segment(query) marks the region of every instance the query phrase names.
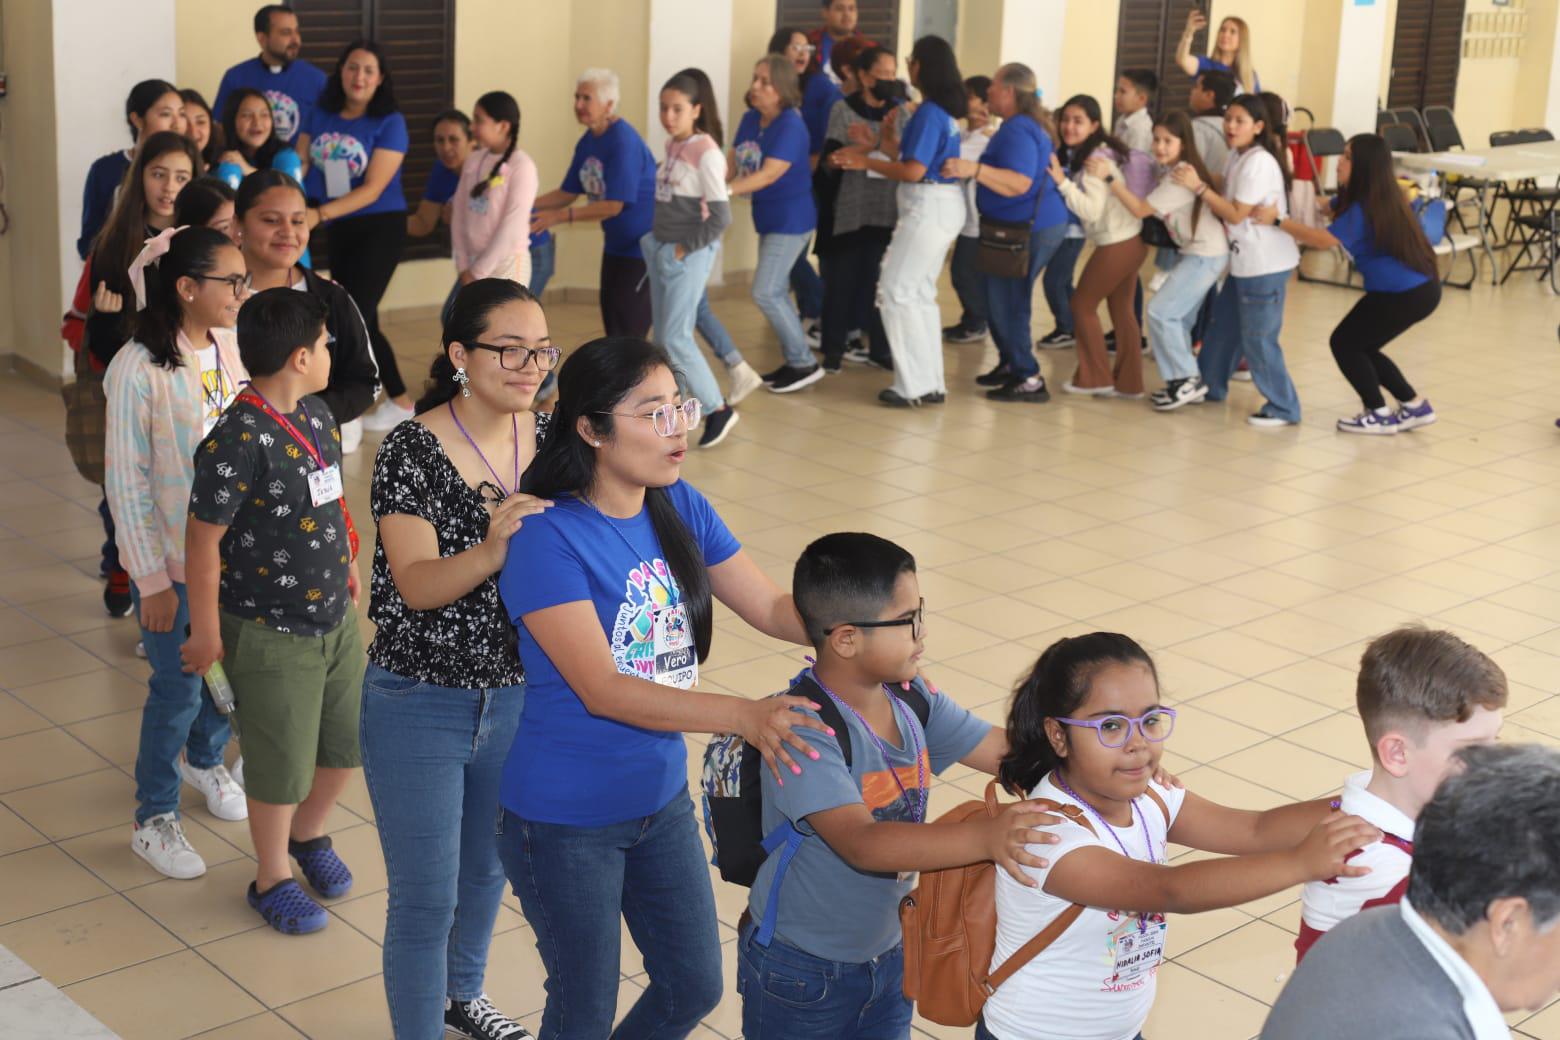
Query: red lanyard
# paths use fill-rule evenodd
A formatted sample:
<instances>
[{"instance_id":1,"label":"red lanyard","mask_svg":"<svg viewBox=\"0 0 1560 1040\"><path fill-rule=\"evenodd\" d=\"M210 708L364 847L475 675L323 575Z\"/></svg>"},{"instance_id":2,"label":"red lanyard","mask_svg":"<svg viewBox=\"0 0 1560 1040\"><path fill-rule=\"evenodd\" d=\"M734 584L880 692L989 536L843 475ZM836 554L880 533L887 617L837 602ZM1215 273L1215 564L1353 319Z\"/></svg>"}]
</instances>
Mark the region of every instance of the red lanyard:
<instances>
[{"instance_id":1,"label":"red lanyard","mask_svg":"<svg viewBox=\"0 0 1560 1040\"><path fill-rule=\"evenodd\" d=\"M303 435L291 421L277 410L251 384L237 399L249 401L280 426L307 452L318 469L323 472L328 469L311 421L309 422L310 438L306 440ZM348 537L351 559L355 560L359 554L360 539L346 502L344 493L338 500L341 508ZM300 401L300 406L307 420L309 416L307 405Z\"/></svg>"}]
</instances>

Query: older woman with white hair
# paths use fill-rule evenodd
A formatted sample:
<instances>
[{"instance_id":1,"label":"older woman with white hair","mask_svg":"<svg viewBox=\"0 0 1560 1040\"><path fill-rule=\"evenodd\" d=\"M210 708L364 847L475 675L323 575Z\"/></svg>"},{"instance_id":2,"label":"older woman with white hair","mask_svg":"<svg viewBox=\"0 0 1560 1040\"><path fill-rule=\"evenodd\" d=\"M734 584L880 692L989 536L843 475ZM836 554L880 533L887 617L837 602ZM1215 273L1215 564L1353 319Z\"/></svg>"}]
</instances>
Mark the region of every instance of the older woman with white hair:
<instances>
[{"instance_id":1,"label":"older woman with white hair","mask_svg":"<svg viewBox=\"0 0 1560 1040\"><path fill-rule=\"evenodd\" d=\"M632 125L618 115L619 79L610 69L590 68L580 74L574 95L575 118L585 128L560 189L539 196L534 203L531 227L533 235L559 225L600 222L605 239L600 275L600 304L605 334L646 337L651 324L651 303L639 241L650 229L653 221L656 162L646 143ZM574 205L582 194L588 199L584 205Z\"/></svg>"}]
</instances>

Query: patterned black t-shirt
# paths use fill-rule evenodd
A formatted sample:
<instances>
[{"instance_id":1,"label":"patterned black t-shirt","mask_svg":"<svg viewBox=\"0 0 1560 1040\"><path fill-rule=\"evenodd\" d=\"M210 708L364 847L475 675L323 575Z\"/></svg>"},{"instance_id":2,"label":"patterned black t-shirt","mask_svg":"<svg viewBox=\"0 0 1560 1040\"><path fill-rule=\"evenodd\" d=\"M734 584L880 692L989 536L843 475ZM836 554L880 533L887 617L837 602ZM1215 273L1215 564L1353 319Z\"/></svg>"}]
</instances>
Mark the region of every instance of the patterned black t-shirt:
<instances>
[{"instance_id":1,"label":"patterned black t-shirt","mask_svg":"<svg viewBox=\"0 0 1560 1040\"><path fill-rule=\"evenodd\" d=\"M349 608L350 545L341 500L314 507L307 476L317 468L309 453L286 430L246 397L240 397L225 412L196 451L190 517L230 528L221 543L222 566L219 603L223 611L289 634L311 636L327 633L339 625ZM307 438L312 427L326 465L341 465L340 433L328 407L316 396L307 396L287 418Z\"/></svg>"},{"instance_id":2,"label":"patterned black t-shirt","mask_svg":"<svg viewBox=\"0 0 1560 1040\"><path fill-rule=\"evenodd\" d=\"M518 684L523 676L515 631L502 606L495 573L454 603L428 610L414 610L405 604L392 578L382 544L376 539L372 570L369 618L378 626L367 655L373 663L397 675L443 686L464 689L496 688ZM404 421L386 436L376 456L370 501L376 525L385 515L400 514L419 517L435 528L441 558L451 557L481 544L487 534L490 515L482 495L465 482L444 451L436 436L419 422ZM542 412L535 415L537 448L544 442L551 416Z\"/></svg>"}]
</instances>

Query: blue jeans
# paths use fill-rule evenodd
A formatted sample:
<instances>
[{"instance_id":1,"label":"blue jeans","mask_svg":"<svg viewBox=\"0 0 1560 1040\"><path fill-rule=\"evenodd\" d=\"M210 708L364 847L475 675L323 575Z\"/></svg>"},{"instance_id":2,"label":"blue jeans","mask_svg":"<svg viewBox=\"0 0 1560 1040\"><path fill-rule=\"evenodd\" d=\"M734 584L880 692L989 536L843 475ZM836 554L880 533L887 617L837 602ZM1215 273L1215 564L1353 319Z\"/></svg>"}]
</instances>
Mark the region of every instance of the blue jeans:
<instances>
[{"instance_id":1,"label":"blue jeans","mask_svg":"<svg viewBox=\"0 0 1560 1040\"><path fill-rule=\"evenodd\" d=\"M789 285L796 295L797 305L803 320L815 321L821 318L824 287L820 276L809 261L807 247L811 237L811 231L804 235L803 247L789 273Z\"/></svg>"},{"instance_id":2,"label":"blue jeans","mask_svg":"<svg viewBox=\"0 0 1560 1040\"><path fill-rule=\"evenodd\" d=\"M1166 381L1189 378L1198 375L1198 363L1192 352L1191 331L1209 290L1227 265L1228 255L1204 256L1181 254L1169 273L1165 282L1147 306L1147 327L1161 375Z\"/></svg>"},{"instance_id":3,"label":"blue jeans","mask_svg":"<svg viewBox=\"0 0 1560 1040\"><path fill-rule=\"evenodd\" d=\"M695 323L696 332L703 338L717 358L726 366L730 368L742 363L744 359L728 332L713 311L706 291L699 300Z\"/></svg>"},{"instance_id":4,"label":"blue jeans","mask_svg":"<svg viewBox=\"0 0 1560 1040\"><path fill-rule=\"evenodd\" d=\"M737 986L742 998L742 1033L745 1040L908 1040L913 1006L903 993L904 955L900 945L869 962L845 963L821 959L775 937L766 949L753 941L754 925L749 921L743 926L738 946Z\"/></svg>"},{"instance_id":5,"label":"blue jeans","mask_svg":"<svg viewBox=\"0 0 1560 1040\"><path fill-rule=\"evenodd\" d=\"M373 806L388 876L389 898L383 953L384 982L394 1034L400 1040L439 1040L444 1036L444 998L469 1001L482 993L490 941L506 883L493 834L502 769L519 722L525 685L484 690L447 688L400 676L369 662L364 680L360 732L365 778Z\"/></svg>"},{"instance_id":6,"label":"blue jeans","mask_svg":"<svg viewBox=\"0 0 1560 1040\"><path fill-rule=\"evenodd\" d=\"M723 986L720 940L710 875L690 797L685 789L655 814L598 828L531 822L504 810L499 818L498 848L508 877L532 927L546 975L546 1003L537 1040L681 1040L719 1003ZM620 978L620 919L626 922L649 976L649 986L614 1030Z\"/></svg>"},{"instance_id":7,"label":"blue jeans","mask_svg":"<svg viewBox=\"0 0 1560 1040\"><path fill-rule=\"evenodd\" d=\"M771 233L760 236L757 266L753 275L752 298L778 336L786 365L798 368L811 368L816 364L806 338L799 313L789 298L788 287L793 270L799 260L810 270L805 254L811 234L791 234ZM821 281L819 281L819 303L821 311Z\"/></svg>"},{"instance_id":8,"label":"blue jeans","mask_svg":"<svg viewBox=\"0 0 1560 1040\"><path fill-rule=\"evenodd\" d=\"M661 242L650 232L640 240L649 282L655 342L667 350L677 368L678 381L688 395L700 401L706 415L724 408L724 399L712 371L694 339L697 312L717 252L713 243L677 259L674 244Z\"/></svg>"},{"instance_id":9,"label":"blue jeans","mask_svg":"<svg viewBox=\"0 0 1560 1040\"><path fill-rule=\"evenodd\" d=\"M181 748L190 766L205 770L221 764L231 729L228 721L204 693L203 677L184 673L179 651L186 638L189 615L186 585L173 583L179 602L170 632L152 633L141 627L141 639L152 671L148 684L148 696L143 709L135 771L137 801L136 822L140 824L153 817L178 810L182 778L178 763ZM141 595L132 580L131 590L136 619L140 618Z\"/></svg>"},{"instance_id":10,"label":"blue jeans","mask_svg":"<svg viewBox=\"0 0 1560 1040\"><path fill-rule=\"evenodd\" d=\"M1055 330L1071 334L1075 332L1071 305L1073 291L1073 276L1077 262L1085 243L1085 238L1065 238L1044 270L1042 282L1043 292L1055 322Z\"/></svg>"},{"instance_id":11,"label":"blue jeans","mask_svg":"<svg viewBox=\"0 0 1560 1040\"><path fill-rule=\"evenodd\" d=\"M556 247L557 239L555 235L550 235L544 242L530 247L531 279L528 287L534 296L540 299L548 283L555 272L556 262Z\"/></svg>"},{"instance_id":12,"label":"blue jeans","mask_svg":"<svg viewBox=\"0 0 1560 1040\"><path fill-rule=\"evenodd\" d=\"M950 279L961 306L960 325L967 330L982 331L987 330L989 314L987 293L984 282L990 277L979 270L977 259L979 248L979 237L962 235L955 240L950 267Z\"/></svg>"},{"instance_id":13,"label":"blue jeans","mask_svg":"<svg viewBox=\"0 0 1560 1040\"><path fill-rule=\"evenodd\" d=\"M1209 389L1209 399L1216 401L1227 397L1228 382L1243 353L1256 387L1268 399L1260 412L1298 423L1301 416L1298 395L1288 373L1279 342L1287 284L1293 272L1289 270L1251 277L1228 277L1216 300L1198 364Z\"/></svg>"},{"instance_id":14,"label":"blue jeans","mask_svg":"<svg viewBox=\"0 0 1560 1040\"><path fill-rule=\"evenodd\" d=\"M1026 379L1040 374L1039 364L1033 353L1031 329L1033 287L1042 270L1047 270L1065 243L1066 224L1032 229L1029 246L1029 264L1027 276L1022 279L984 275L991 334L1001 358L1015 377Z\"/></svg>"}]
</instances>

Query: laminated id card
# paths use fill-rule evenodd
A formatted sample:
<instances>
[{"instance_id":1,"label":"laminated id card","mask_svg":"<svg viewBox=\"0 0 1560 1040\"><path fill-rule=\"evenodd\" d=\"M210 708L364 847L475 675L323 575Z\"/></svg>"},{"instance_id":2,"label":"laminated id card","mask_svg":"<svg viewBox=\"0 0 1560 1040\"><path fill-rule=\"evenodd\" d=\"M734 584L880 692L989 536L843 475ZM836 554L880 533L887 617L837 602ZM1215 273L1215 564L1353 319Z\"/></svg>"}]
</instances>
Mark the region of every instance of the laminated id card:
<instances>
[{"instance_id":1,"label":"laminated id card","mask_svg":"<svg viewBox=\"0 0 1560 1040\"><path fill-rule=\"evenodd\" d=\"M348 193L351 189L351 174L348 162L342 159L326 159L323 163L323 168L327 197L331 199L338 198Z\"/></svg>"},{"instance_id":2,"label":"laminated id card","mask_svg":"<svg viewBox=\"0 0 1560 1040\"><path fill-rule=\"evenodd\" d=\"M312 472L308 476L312 505L318 507L343 497L343 482L340 466L334 463L330 467Z\"/></svg>"},{"instance_id":3,"label":"laminated id card","mask_svg":"<svg viewBox=\"0 0 1560 1040\"><path fill-rule=\"evenodd\" d=\"M680 603L656 609L652 623L654 659L654 681L660 684L682 689L690 689L698 683L698 665L696 645L685 605Z\"/></svg>"}]
</instances>

